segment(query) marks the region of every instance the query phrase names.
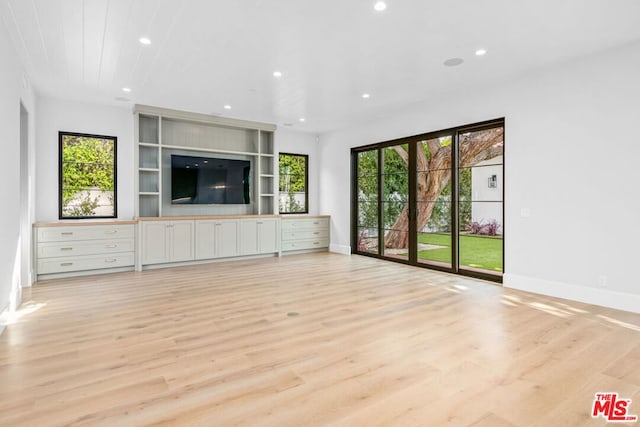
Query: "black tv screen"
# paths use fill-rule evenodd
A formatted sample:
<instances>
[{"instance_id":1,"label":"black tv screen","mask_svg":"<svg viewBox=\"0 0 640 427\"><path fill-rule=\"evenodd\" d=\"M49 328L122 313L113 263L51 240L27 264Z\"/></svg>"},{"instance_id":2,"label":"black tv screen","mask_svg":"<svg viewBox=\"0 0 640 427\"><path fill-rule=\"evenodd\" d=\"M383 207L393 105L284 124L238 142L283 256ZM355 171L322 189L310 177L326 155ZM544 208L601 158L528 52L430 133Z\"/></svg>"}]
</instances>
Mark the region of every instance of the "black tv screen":
<instances>
[{"instance_id":1,"label":"black tv screen","mask_svg":"<svg viewBox=\"0 0 640 427\"><path fill-rule=\"evenodd\" d=\"M171 196L172 204L250 204L250 160L235 160L193 156L171 155Z\"/></svg>"}]
</instances>

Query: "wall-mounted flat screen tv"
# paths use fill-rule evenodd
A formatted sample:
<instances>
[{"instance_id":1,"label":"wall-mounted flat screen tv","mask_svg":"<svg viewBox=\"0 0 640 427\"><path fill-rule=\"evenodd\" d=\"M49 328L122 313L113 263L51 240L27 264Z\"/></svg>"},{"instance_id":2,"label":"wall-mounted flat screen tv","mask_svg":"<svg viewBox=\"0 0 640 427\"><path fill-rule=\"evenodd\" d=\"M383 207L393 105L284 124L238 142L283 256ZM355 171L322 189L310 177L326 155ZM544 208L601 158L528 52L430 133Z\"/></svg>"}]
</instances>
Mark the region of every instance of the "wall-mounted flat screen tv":
<instances>
[{"instance_id":1,"label":"wall-mounted flat screen tv","mask_svg":"<svg viewBox=\"0 0 640 427\"><path fill-rule=\"evenodd\" d=\"M250 161L194 156L175 155L171 154L171 204L250 204Z\"/></svg>"}]
</instances>

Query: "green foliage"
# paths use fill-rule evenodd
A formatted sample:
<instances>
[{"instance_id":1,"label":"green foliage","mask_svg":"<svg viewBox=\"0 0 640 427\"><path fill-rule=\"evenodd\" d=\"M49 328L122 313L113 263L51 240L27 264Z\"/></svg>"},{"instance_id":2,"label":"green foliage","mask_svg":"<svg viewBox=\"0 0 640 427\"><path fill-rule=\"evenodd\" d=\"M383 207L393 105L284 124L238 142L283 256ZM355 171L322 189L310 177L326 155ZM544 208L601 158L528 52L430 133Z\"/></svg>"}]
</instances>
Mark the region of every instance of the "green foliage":
<instances>
[{"instance_id":1,"label":"green foliage","mask_svg":"<svg viewBox=\"0 0 640 427\"><path fill-rule=\"evenodd\" d=\"M307 157L302 155L288 154L279 154L279 192L288 194L285 200L280 200L280 212L292 213L305 211L305 206L295 198L296 193L305 193L307 184L306 179Z\"/></svg>"},{"instance_id":2,"label":"green foliage","mask_svg":"<svg viewBox=\"0 0 640 427\"><path fill-rule=\"evenodd\" d=\"M279 185L280 192L304 192L306 185L305 179L306 177L306 157L301 155L279 154L279 174L280 178Z\"/></svg>"},{"instance_id":3,"label":"green foliage","mask_svg":"<svg viewBox=\"0 0 640 427\"><path fill-rule=\"evenodd\" d=\"M115 175L114 171L115 163L115 142L108 139L67 135L63 135L62 160L62 182L63 212L65 216L90 216L94 215L99 202L99 197L91 197L90 190L100 190L103 194L107 193L109 200L113 205L113 193L115 186Z\"/></svg>"},{"instance_id":4,"label":"green foliage","mask_svg":"<svg viewBox=\"0 0 640 427\"><path fill-rule=\"evenodd\" d=\"M383 187L384 205L383 211L385 228L391 227L408 201L408 166L401 156L391 148L385 148L384 153ZM358 153L358 182L359 224L369 227L377 227L377 195L378 175L377 150ZM427 226L431 229L446 232L451 232L451 185L447 184L438 198ZM471 194L471 168L460 169L459 178L460 195ZM460 224L467 224L471 219L471 203L461 202L459 206ZM442 147L451 145L451 138L444 138L439 142ZM427 157L431 157L427 144L421 144ZM406 144L401 147L407 152L408 148Z\"/></svg>"}]
</instances>

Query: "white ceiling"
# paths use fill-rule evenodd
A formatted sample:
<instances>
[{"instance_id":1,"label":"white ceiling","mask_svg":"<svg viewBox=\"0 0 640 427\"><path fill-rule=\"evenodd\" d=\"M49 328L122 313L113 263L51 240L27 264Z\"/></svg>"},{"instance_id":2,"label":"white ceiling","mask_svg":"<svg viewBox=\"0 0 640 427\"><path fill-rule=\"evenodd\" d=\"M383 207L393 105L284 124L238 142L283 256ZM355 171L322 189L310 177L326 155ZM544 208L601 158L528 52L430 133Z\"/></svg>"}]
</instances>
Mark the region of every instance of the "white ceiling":
<instances>
[{"instance_id":1,"label":"white ceiling","mask_svg":"<svg viewBox=\"0 0 640 427\"><path fill-rule=\"evenodd\" d=\"M366 117L379 117L408 104L437 98L453 91L459 92L474 86L495 84L524 72L640 40L640 0L387 0L388 9L381 13L373 10L374 0L2 0L0 13L37 93L64 98L117 105L137 103L274 123L309 132L322 132L338 128ZM442 62L456 56L466 61L458 67L445 67ZM142 35L151 38L152 44L144 47L137 41ZM485 57L474 56L477 48L487 48ZM275 69L284 73L281 79L273 78ZM123 93L121 87L131 87L132 93ZM116 100L117 96L130 98L130 102ZM364 92L372 94L368 100L361 97Z\"/></svg>"}]
</instances>

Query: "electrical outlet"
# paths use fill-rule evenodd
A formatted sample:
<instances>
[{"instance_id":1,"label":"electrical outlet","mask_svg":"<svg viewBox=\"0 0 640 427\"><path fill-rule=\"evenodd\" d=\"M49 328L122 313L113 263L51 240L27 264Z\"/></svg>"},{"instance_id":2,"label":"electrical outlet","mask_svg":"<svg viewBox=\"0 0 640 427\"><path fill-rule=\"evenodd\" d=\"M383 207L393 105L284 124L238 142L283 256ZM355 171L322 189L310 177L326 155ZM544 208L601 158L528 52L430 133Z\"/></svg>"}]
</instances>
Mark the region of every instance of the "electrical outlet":
<instances>
[{"instance_id":1,"label":"electrical outlet","mask_svg":"<svg viewBox=\"0 0 640 427\"><path fill-rule=\"evenodd\" d=\"M601 287L606 287L608 282L608 277L605 275L600 275L598 278L598 285Z\"/></svg>"},{"instance_id":2,"label":"electrical outlet","mask_svg":"<svg viewBox=\"0 0 640 427\"><path fill-rule=\"evenodd\" d=\"M531 215L531 209L529 208L521 208L520 211L520 216L523 217L530 217Z\"/></svg>"}]
</instances>

